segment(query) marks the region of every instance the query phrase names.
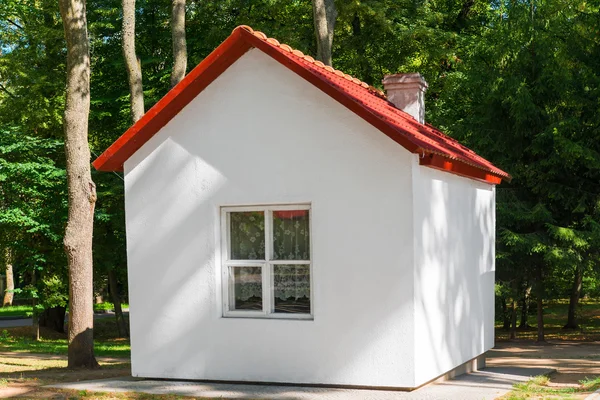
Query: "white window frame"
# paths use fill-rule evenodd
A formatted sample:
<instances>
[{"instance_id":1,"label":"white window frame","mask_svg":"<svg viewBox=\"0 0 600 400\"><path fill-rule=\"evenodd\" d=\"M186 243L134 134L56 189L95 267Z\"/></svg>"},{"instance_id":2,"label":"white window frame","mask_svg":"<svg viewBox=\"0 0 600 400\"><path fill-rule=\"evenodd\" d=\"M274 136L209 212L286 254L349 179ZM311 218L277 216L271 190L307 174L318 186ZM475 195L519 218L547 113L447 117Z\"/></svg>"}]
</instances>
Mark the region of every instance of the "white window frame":
<instances>
[{"instance_id":1,"label":"white window frame","mask_svg":"<svg viewBox=\"0 0 600 400\"><path fill-rule=\"evenodd\" d=\"M222 301L222 308L224 317L312 320L314 307L313 297L312 236L312 213L310 204L298 204L272 205L240 206L221 206L221 251ZM273 211L292 211L295 210L309 210L309 260L272 260L272 232ZM290 313L274 313L274 292L271 282L273 274L273 265L309 265L310 283L310 314ZM265 260L231 260L229 255L230 243L230 229L229 216L230 212L264 212L265 218ZM263 311L255 311L230 310L229 307L233 300L232 279L230 279L231 267L239 266L262 267Z\"/></svg>"}]
</instances>

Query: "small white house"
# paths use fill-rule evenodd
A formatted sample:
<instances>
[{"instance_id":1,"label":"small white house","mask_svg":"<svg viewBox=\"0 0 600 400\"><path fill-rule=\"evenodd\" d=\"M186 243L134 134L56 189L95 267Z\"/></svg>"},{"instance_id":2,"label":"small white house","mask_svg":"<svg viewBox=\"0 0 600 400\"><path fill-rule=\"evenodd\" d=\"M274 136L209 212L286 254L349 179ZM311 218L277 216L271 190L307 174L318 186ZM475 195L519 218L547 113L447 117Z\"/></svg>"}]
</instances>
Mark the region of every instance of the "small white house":
<instances>
[{"instance_id":1,"label":"small white house","mask_svg":"<svg viewBox=\"0 0 600 400\"><path fill-rule=\"evenodd\" d=\"M494 343L494 269L495 185L510 176L423 121L425 81L417 74L387 76L383 82L387 95L247 27L240 27L93 163L101 171L124 171L133 375L137 377L405 388L415 388L449 372L470 369Z\"/></svg>"}]
</instances>

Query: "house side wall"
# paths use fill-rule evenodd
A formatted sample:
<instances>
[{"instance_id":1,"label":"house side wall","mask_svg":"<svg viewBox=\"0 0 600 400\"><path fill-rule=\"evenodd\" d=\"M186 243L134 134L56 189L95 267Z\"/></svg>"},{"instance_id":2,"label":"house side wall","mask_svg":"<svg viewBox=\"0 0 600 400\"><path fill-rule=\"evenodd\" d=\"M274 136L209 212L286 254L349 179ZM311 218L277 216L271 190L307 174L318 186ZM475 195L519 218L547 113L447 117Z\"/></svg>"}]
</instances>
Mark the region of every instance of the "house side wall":
<instances>
[{"instance_id":1,"label":"house side wall","mask_svg":"<svg viewBox=\"0 0 600 400\"><path fill-rule=\"evenodd\" d=\"M414 280L415 284L415 384L421 385L474 358L494 346L495 197L494 186L421 166L415 159L413 171L414 190L415 266Z\"/></svg>"},{"instance_id":2,"label":"house side wall","mask_svg":"<svg viewBox=\"0 0 600 400\"><path fill-rule=\"evenodd\" d=\"M413 272L413 250L411 165L412 155L335 101L258 50L250 50L219 77L125 163L126 209L133 376L144 377L410 387L414 385ZM311 202L314 321L223 318L221 301L220 206L283 203Z\"/></svg>"}]
</instances>

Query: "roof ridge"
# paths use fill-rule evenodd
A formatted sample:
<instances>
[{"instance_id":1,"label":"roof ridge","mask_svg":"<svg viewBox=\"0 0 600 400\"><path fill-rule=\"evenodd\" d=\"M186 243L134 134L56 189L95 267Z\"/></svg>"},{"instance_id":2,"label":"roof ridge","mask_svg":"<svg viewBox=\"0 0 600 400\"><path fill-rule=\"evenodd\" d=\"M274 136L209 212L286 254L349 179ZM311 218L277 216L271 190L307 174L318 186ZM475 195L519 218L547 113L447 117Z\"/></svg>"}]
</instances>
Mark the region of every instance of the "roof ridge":
<instances>
[{"instance_id":1,"label":"roof ridge","mask_svg":"<svg viewBox=\"0 0 600 400\"><path fill-rule=\"evenodd\" d=\"M312 64L358 85L375 95L387 100L387 97L383 91L368 84L359 79L327 65L320 61L315 59L309 55L305 55L302 51L295 49L284 43L280 43L277 39L268 37L265 33L258 31L247 25L239 25L233 30L243 29L254 35L256 37L270 44L296 56Z\"/></svg>"}]
</instances>

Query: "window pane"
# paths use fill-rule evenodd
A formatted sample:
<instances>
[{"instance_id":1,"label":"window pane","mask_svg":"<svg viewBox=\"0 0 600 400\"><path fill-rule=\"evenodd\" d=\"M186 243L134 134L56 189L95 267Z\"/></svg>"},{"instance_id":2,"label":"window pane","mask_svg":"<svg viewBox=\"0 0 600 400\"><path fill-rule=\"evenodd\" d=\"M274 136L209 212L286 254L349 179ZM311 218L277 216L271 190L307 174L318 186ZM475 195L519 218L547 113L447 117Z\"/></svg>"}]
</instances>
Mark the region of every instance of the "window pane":
<instances>
[{"instance_id":1,"label":"window pane","mask_svg":"<svg viewBox=\"0 0 600 400\"><path fill-rule=\"evenodd\" d=\"M274 273L273 277L274 295L274 313L299 313L310 314L310 265L274 265L273 268Z\"/></svg>"},{"instance_id":2,"label":"window pane","mask_svg":"<svg viewBox=\"0 0 600 400\"><path fill-rule=\"evenodd\" d=\"M290 211L273 211L273 260L309 260L310 256L309 217L309 210L294 210Z\"/></svg>"},{"instance_id":3,"label":"window pane","mask_svg":"<svg viewBox=\"0 0 600 400\"><path fill-rule=\"evenodd\" d=\"M231 310L255 310L262 311L262 267L231 267L232 271L231 277L233 280L233 301L231 305Z\"/></svg>"},{"instance_id":4,"label":"window pane","mask_svg":"<svg viewBox=\"0 0 600 400\"><path fill-rule=\"evenodd\" d=\"M233 260L246 260L265 259L265 227L264 212L231 212L230 214L230 258Z\"/></svg>"}]
</instances>

